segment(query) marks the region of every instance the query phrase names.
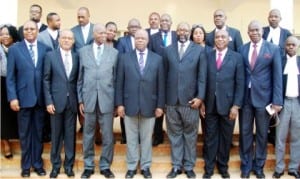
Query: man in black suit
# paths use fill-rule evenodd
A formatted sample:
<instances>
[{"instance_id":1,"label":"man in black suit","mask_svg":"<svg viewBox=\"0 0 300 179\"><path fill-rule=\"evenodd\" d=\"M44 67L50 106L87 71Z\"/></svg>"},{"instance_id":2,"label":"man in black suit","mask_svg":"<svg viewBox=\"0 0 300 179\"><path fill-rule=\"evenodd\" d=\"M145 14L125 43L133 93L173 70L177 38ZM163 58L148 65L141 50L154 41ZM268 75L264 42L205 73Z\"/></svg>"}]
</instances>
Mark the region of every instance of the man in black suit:
<instances>
[{"instance_id":1,"label":"man in black suit","mask_svg":"<svg viewBox=\"0 0 300 179\"><path fill-rule=\"evenodd\" d=\"M210 178L213 174L216 163L220 174L221 174L222 178L230 178L230 174L228 172L228 164L233 133L235 122L239 109L242 105L244 90L244 66L242 56L238 53L228 48L229 38L228 32L224 30L221 30L215 33L215 45L216 49L207 54L207 85L205 103L205 113L200 114L204 117L206 113L205 124L205 141L204 145L205 149L204 157L205 163L205 173L202 178ZM203 112L204 105L202 105L202 110Z\"/></svg>"},{"instance_id":2,"label":"man in black suit","mask_svg":"<svg viewBox=\"0 0 300 179\"><path fill-rule=\"evenodd\" d=\"M162 14L160 18L160 29L158 33L153 34L150 38L149 49L158 54L161 56L163 56L164 49L172 44L178 43L177 42L177 37L176 32L171 30L172 23L172 19L170 15L168 14ZM156 118L153 136L153 140L152 145L155 146L159 145L159 144L163 143L164 138L163 129L163 121L164 117L163 115L160 117Z\"/></svg>"},{"instance_id":3,"label":"man in black suit","mask_svg":"<svg viewBox=\"0 0 300 179\"><path fill-rule=\"evenodd\" d=\"M65 158L64 165L65 172L69 177L74 176L73 167L75 159L75 135L76 127L77 105L77 92L76 90L79 64L79 62L77 54L71 51L74 41L74 36L71 30L62 30L60 33L59 42L60 48L50 52L45 57L43 81L44 87L45 100L48 112L51 116L51 125L52 131L51 136L52 140L51 151L51 156L52 170L50 174L50 178L56 178L60 171L61 163L61 158L60 156L62 147L62 143L64 143Z\"/></svg>"},{"instance_id":4,"label":"man in black suit","mask_svg":"<svg viewBox=\"0 0 300 179\"><path fill-rule=\"evenodd\" d=\"M160 18L160 17L159 13L155 12L151 12L153 13L150 13L148 20L149 25L150 27L144 30L148 31L147 32L149 36L149 37L154 34L158 32L159 32Z\"/></svg>"},{"instance_id":5,"label":"man in black suit","mask_svg":"<svg viewBox=\"0 0 300 179\"><path fill-rule=\"evenodd\" d=\"M34 4L30 6L30 10L29 14L30 16L30 20L31 20L37 23L39 31L40 32L41 32L47 29L47 25L44 24L40 21L42 16L42 8L41 6L37 4ZM18 31L19 31L19 36L22 38L20 39L24 39L23 32L23 26L21 26Z\"/></svg>"}]
</instances>

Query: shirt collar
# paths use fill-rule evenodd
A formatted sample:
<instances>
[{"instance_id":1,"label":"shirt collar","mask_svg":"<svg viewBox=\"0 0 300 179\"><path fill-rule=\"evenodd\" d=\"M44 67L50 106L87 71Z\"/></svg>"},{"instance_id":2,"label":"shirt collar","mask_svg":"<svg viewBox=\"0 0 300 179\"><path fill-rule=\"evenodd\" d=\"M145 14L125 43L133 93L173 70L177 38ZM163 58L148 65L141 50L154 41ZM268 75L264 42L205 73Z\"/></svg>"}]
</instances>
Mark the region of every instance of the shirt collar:
<instances>
[{"instance_id":1,"label":"shirt collar","mask_svg":"<svg viewBox=\"0 0 300 179\"><path fill-rule=\"evenodd\" d=\"M31 45L36 46L37 44L37 40L36 40L32 43L29 42L25 39L24 39L27 46L29 47Z\"/></svg>"},{"instance_id":2,"label":"shirt collar","mask_svg":"<svg viewBox=\"0 0 300 179\"><path fill-rule=\"evenodd\" d=\"M71 54L71 50L67 51L63 50L60 46L60 51L62 55L69 54Z\"/></svg>"},{"instance_id":3,"label":"shirt collar","mask_svg":"<svg viewBox=\"0 0 300 179\"><path fill-rule=\"evenodd\" d=\"M261 39L258 43L253 43L251 40L251 44L250 44L252 48L254 44L256 44L257 47L260 47L262 45L263 41L263 39Z\"/></svg>"}]
</instances>

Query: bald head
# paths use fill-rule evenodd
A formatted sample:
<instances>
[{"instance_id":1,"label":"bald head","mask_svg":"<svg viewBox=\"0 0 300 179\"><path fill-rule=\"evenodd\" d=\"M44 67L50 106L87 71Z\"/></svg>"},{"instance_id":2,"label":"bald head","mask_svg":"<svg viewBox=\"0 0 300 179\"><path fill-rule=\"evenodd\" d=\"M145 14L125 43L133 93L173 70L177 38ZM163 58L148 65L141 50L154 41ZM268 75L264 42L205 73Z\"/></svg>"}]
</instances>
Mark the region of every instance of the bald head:
<instances>
[{"instance_id":1,"label":"bald head","mask_svg":"<svg viewBox=\"0 0 300 179\"><path fill-rule=\"evenodd\" d=\"M134 39L135 39L135 45L136 49L140 51L144 51L147 47L149 40L148 34L146 30L142 29L140 29L136 31Z\"/></svg>"},{"instance_id":2,"label":"bald head","mask_svg":"<svg viewBox=\"0 0 300 179\"><path fill-rule=\"evenodd\" d=\"M297 54L297 50L299 46L299 40L294 36L289 36L286 40L285 47L286 53L290 56L292 57L293 56Z\"/></svg>"},{"instance_id":3,"label":"bald head","mask_svg":"<svg viewBox=\"0 0 300 179\"><path fill-rule=\"evenodd\" d=\"M224 10L220 9L218 9L214 12L213 16L214 20L214 25L215 23L216 28L221 29L225 26L225 24L227 17Z\"/></svg>"},{"instance_id":4,"label":"bald head","mask_svg":"<svg viewBox=\"0 0 300 179\"><path fill-rule=\"evenodd\" d=\"M250 39L253 43L257 43L261 40L263 32L263 30L262 26L260 22L256 20L254 20L250 22L248 26L248 35Z\"/></svg>"},{"instance_id":5,"label":"bald head","mask_svg":"<svg viewBox=\"0 0 300 179\"><path fill-rule=\"evenodd\" d=\"M84 26L88 24L89 22L90 14L88 8L84 7L80 7L77 12L77 18L79 25Z\"/></svg>"},{"instance_id":6,"label":"bald head","mask_svg":"<svg viewBox=\"0 0 300 179\"><path fill-rule=\"evenodd\" d=\"M275 28L279 27L279 24L281 20L281 14L279 10L277 9L272 9L269 13L268 19L269 25L273 28Z\"/></svg>"},{"instance_id":7,"label":"bald head","mask_svg":"<svg viewBox=\"0 0 300 179\"><path fill-rule=\"evenodd\" d=\"M99 24L95 24L93 29L93 33L94 41L97 45L99 45L103 44L106 40L107 34L105 25L98 23Z\"/></svg>"},{"instance_id":8,"label":"bald head","mask_svg":"<svg viewBox=\"0 0 300 179\"><path fill-rule=\"evenodd\" d=\"M64 50L67 51L71 50L74 43L75 42L73 33L72 31L68 29L65 29L60 31L59 42L60 47Z\"/></svg>"},{"instance_id":9,"label":"bald head","mask_svg":"<svg viewBox=\"0 0 300 179\"><path fill-rule=\"evenodd\" d=\"M138 19L134 18L133 18L129 20L127 30L128 28L129 35L134 36L137 30L140 29L141 29L140 21Z\"/></svg>"}]
</instances>

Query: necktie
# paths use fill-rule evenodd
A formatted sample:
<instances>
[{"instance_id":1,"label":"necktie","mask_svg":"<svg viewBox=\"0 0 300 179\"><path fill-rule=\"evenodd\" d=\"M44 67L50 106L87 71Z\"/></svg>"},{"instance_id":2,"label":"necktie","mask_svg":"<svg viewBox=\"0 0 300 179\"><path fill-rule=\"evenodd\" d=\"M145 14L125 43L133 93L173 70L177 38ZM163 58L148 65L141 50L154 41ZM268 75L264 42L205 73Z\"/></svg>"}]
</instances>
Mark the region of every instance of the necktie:
<instances>
[{"instance_id":1,"label":"necktie","mask_svg":"<svg viewBox=\"0 0 300 179\"><path fill-rule=\"evenodd\" d=\"M181 43L180 50L179 48L179 53L180 61L182 59L184 52L184 43Z\"/></svg>"},{"instance_id":2,"label":"necktie","mask_svg":"<svg viewBox=\"0 0 300 179\"><path fill-rule=\"evenodd\" d=\"M99 45L97 48L97 53L96 64L99 65L100 65L101 57L102 57L101 48Z\"/></svg>"},{"instance_id":3,"label":"necktie","mask_svg":"<svg viewBox=\"0 0 300 179\"><path fill-rule=\"evenodd\" d=\"M222 62L222 54L220 51L218 54L218 58L216 60L216 66L218 70L221 68Z\"/></svg>"},{"instance_id":4,"label":"necktie","mask_svg":"<svg viewBox=\"0 0 300 179\"><path fill-rule=\"evenodd\" d=\"M257 45L255 43L253 46L253 50L250 63L251 70L255 69L254 68L255 62L256 64L257 54L257 48L256 50Z\"/></svg>"},{"instance_id":5,"label":"necktie","mask_svg":"<svg viewBox=\"0 0 300 179\"><path fill-rule=\"evenodd\" d=\"M164 33L163 38L163 44L165 48L167 45L167 33Z\"/></svg>"},{"instance_id":6,"label":"necktie","mask_svg":"<svg viewBox=\"0 0 300 179\"><path fill-rule=\"evenodd\" d=\"M29 46L29 52L33 62L33 63L35 67L35 56L33 48L33 46L35 45L31 44Z\"/></svg>"},{"instance_id":7,"label":"necktie","mask_svg":"<svg viewBox=\"0 0 300 179\"><path fill-rule=\"evenodd\" d=\"M273 43L272 37L270 40L271 43Z\"/></svg>"},{"instance_id":8,"label":"necktie","mask_svg":"<svg viewBox=\"0 0 300 179\"><path fill-rule=\"evenodd\" d=\"M64 64L65 70L68 78L70 74L70 72L71 67L68 59L69 58L69 54L67 53L65 53Z\"/></svg>"},{"instance_id":9,"label":"necktie","mask_svg":"<svg viewBox=\"0 0 300 179\"><path fill-rule=\"evenodd\" d=\"M143 57L144 53L142 52L139 53L140 56L138 60L140 71L141 74L143 74L144 64L144 58Z\"/></svg>"}]
</instances>

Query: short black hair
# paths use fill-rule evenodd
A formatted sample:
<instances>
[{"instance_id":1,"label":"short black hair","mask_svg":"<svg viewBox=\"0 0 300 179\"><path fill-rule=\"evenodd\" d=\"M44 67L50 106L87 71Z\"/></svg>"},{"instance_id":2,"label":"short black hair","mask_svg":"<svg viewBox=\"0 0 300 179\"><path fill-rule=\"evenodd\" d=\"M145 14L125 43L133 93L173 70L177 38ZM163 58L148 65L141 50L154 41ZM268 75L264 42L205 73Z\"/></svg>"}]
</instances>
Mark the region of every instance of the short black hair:
<instances>
[{"instance_id":1,"label":"short black hair","mask_svg":"<svg viewBox=\"0 0 300 179\"><path fill-rule=\"evenodd\" d=\"M9 35L12 37L13 41L13 43L20 41L21 41L21 39L18 32L17 28L15 26L8 24L4 24L4 25L0 27L1 32L3 30L1 29L7 28L8 30Z\"/></svg>"}]
</instances>

